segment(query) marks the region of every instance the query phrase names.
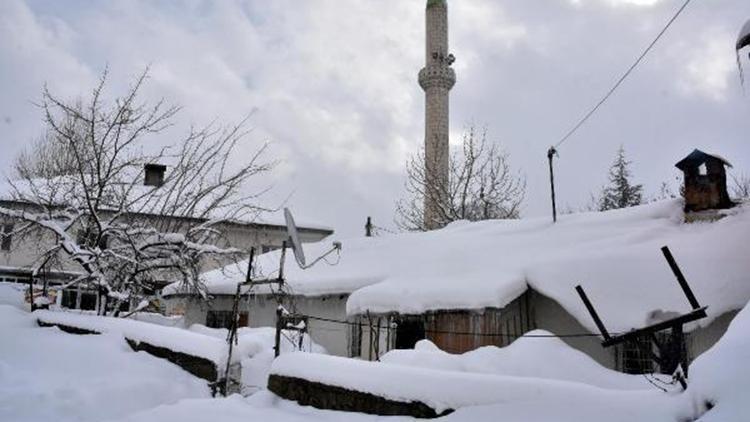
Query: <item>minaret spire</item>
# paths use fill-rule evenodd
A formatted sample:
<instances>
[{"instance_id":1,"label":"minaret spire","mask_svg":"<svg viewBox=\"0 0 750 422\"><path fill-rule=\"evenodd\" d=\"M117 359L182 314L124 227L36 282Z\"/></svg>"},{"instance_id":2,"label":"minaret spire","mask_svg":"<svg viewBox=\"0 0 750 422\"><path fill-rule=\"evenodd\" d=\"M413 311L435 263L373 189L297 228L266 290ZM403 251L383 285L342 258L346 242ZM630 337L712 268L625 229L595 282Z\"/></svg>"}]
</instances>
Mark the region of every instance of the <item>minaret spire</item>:
<instances>
[{"instance_id":1,"label":"minaret spire","mask_svg":"<svg viewBox=\"0 0 750 422\"><path fill-rule=\"evenodd\" d=\"M456 82L455 71L450 67L454 60L453 55L448 53L448 25L446 0L427 0L426 11L426 60L425 67L419 71L419 84L425 92L425 172L424 225L429 230L440 228L445 224L439 211L439 205L445 198L449 180L449 92Z\"/></svg>"}]
</instances>

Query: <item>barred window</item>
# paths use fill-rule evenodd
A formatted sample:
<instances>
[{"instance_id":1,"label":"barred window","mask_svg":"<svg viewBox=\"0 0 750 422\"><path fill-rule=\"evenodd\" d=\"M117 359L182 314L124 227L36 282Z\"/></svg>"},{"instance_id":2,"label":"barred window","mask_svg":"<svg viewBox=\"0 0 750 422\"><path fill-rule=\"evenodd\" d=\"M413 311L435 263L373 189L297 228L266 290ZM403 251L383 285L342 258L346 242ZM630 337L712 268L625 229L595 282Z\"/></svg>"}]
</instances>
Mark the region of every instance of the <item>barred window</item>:
<instances>
[{"instance_id":1,"label":"barred window","mask_svg":"<svg viewBox=\"0 0 750 422\"><path fill-rule=\"evenodd\" d=\"M645 374L654 372L653 362L649 351L652 351L653 346L650 339L641 337L636 340L624 343L622 349L622 371L629 374Z\"/></svg>"}]
</instances>

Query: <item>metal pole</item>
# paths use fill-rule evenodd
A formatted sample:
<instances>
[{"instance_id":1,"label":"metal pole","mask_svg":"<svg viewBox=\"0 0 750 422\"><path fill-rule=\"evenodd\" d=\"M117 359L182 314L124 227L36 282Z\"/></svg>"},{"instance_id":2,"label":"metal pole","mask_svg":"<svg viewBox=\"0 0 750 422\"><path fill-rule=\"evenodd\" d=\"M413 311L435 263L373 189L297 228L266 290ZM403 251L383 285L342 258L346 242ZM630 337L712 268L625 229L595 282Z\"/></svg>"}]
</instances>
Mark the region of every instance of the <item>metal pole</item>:
<instances>
[{"instance_id":1,"label":"metal pole","mask_svg":"<svg viewBox=\"0 0 750 422\"><path fill-rule=\"evenodd\" d=\"M553 145L548 151L547 154L549 165L550 178L551 190L552 212L553 216L553 222L556 222L556 209L555 186L554 182L553 161L553 157L558 154L556 150Z\"/></svg>"},{"instance_id":2,"label":"metal pole","mask_svg":"<svg viewBox=\"0 0 750 422\"><path fill-rule=\"evenodd\" d=\"M671 253L667 246L663 246L661 250L687 298L690 304L694 310L699 309L700 305L693 293L685 278Z\"/></svg>"},{"instance_id":3,"label":"metal pole","mask_svg":"<svg viewBox=\"0 0 750 422\"><path fill-rule=\"evenodd\" d=\"M584 291L582 287L579 285L575 287L575 288L584 304L586 307L605 340L609 340L611 338L609 334L594 308Z\"/></svg>"}]
</instances>

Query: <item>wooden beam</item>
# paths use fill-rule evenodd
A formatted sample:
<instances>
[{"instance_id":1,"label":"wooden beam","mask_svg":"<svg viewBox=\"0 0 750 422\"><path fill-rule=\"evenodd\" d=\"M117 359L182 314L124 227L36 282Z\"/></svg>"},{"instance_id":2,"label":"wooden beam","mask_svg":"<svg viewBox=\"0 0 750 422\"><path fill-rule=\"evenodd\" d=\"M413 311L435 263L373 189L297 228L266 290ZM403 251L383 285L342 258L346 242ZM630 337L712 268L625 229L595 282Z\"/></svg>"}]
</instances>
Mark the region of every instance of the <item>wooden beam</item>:
<instances>
[{"instance_id":1,"label":"wooden beam","mask_svg":"<svg viewBox=\"0 0 750 422\"><path fill-rule=\"evenodd\" d=\"M702 307L691 312L669 320L661 322L642 328L634 330L624 334L606 339L602 343L602 347L608 347L625 342L630 340L634 340L641 336L653 333L688 323L706 317L706 307Z\"/></svg>"}]
</instances>

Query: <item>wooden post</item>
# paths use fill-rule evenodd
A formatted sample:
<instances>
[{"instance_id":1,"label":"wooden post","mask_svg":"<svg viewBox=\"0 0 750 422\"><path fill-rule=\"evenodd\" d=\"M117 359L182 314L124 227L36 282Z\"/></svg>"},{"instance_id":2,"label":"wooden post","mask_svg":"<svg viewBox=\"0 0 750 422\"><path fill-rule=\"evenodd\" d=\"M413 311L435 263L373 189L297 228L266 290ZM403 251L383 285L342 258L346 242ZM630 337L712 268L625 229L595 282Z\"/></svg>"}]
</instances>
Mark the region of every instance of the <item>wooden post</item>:
<instances>
[{"instance_id":1,"label":"wooden post","mask_svg":"<svg viewBox=\"0 0 750 422\"><path fill-rule=\"evenodd\" d=\"M37 309L35 308L34 295L34 288L33 277L32 275L29 279L29 288L30 308L31 312L33 312Z\"/></svg>"},{"instance_id":2,"label":"wooden post","mask_svg":"<svg viewBox=\"0 0 750 422\"><path fill-rule=\"evenodd\" d=\"M380 352L380 340L381 328L380 330L381 324L381 317L378 317L377 321L376 322L376 331L374 347L375 351L375 360L379 362Z\"/></svg>"},{"instance_id":3,"label":"wooden post","mask_svg":"<svg viewBox=\"0 0 750 422\"><path fill-rule=\"evenodd\" d=\"M274 345L274 356L277 357L280 355L280 345L281 333L283 321L283 311L280 305L276 311L276 329Z\"/></svg>"},{"instance_id":4,"label":"wooden post","mask_svg":"<svg viewBox=\"0 0 750 422\"><path fill-rule=\"evenodd\" d=\"M368 352L368 360L372 361L373 349L373 338L372 321L370 317L369 310L368 310L366 314L367 315L368 325L368 341L369 345Z\"/></svg>"},{"instance_id":5,"label":"wooden post","mask_svg":"<svg viewBox=\"0 0 750 422\"><path fill-rule=\"evenodd\" d=\"M232 322L227 336L228 346L228 354L224 377L222 394L226 396L229 385L229 376L234 344L237 340L237 333L239 326L239 304L241 296L241 289L243 284L247 285L252 282L252 276L253 263L255 252L255 248L251 246L246 277L244 283L240 282L237 283L236 292L234 298L232 312Z\"/></svg>"},{"instance_id":6,"label":"wooden post","mask_svg":"<svg viewBox=\"0 0 750 422\"><path fill-rule=\"evenodd\" d=\"M284 269L285 259L287 246L287 242L286 240L282 242L282 246L280 259L280 263L278 275L278 280L279 282L283 282L284 276Z\"/></svg>"},{"instance_id":7,"label":"wooden post","mask_svg":"<svg viewBox=\"0 0 750 422\"><path fill-rule=\"evenodd\" d=\"M556 209L555 186L554 182L553 161L553 157L558 154L556 150L553 145L547 152L547 154L549 165L551 192L552 209L553 217L553 222L556 222Z\"/></svg>"}]
</instances>

